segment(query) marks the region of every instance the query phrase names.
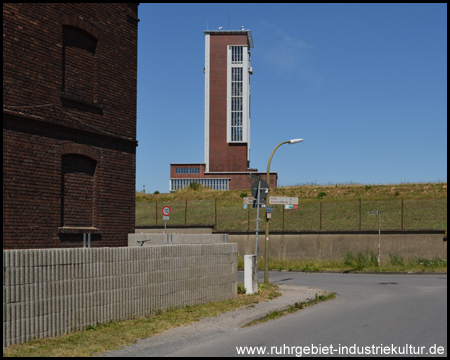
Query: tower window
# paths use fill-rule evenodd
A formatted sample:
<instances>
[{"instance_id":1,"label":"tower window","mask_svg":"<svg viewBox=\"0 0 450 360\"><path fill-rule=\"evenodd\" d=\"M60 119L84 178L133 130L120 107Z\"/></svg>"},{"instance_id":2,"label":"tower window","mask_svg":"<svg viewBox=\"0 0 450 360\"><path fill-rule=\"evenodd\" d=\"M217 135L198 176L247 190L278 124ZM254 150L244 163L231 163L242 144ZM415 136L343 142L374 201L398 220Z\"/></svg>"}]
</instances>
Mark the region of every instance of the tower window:
<instances>
[{"instance_id":1,"label":"tower window","mask_svg":"<svg viewBox=\"0 0 450 360\"><path fill-rule=\"evenodd\" d=\"M243 67L232 67L231 70L231 136L231 141L243 141L243 75ZM240 55L242 58L242 47L232 47L232 49L241 49L241 53ZM234 56L238 57L238 55L232 55Z\"/></svg>"}]
</instances>

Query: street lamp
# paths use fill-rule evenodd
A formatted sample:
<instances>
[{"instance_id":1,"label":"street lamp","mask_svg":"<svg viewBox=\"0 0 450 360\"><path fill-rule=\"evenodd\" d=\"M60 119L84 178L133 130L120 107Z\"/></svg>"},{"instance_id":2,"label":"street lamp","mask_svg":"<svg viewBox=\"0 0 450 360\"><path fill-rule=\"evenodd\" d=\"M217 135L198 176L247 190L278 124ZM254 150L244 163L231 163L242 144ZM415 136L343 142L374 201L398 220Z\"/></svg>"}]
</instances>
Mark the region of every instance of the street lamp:
<instances>
[{"instance_id":1,"label":"street lamp","mask_svg":"<svg viewBox=\"0 0 450 360\"><path fill-rule=\"evenodd\" d=\"M268 265L269 251L268 247L269 235L269 223L268 219L266 219L265 242L265 268L264 279L264 283L268 283ZM270 170L270 166L272 159L273 156L276 150L282 145L287 143L292 144L298 143L303 141L303 139L294 139L280 143L278 146L276 146L271 155L268 162L266 179L269 184L270 184L269 177Z\"/></svg>"}]
</instances>

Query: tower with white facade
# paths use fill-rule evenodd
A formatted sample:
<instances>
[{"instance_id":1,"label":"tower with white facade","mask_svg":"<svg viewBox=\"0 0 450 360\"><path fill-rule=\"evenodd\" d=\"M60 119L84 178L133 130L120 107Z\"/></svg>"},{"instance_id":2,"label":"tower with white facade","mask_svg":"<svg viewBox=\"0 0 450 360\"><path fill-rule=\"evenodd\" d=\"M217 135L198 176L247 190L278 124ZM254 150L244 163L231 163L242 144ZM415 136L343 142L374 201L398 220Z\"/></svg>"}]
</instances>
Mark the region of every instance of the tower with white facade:
<instances>
[{"instance_id":1,"label":"tower with white facade","mask_svg":"<svg viewBox=\"0 0 450 360\"><path fill-rule=\"evenodd\" d=\"M212 188L224 190L249 188L252 182L249 177L250 172L257 173L256 169L249 169L250 159L250 78L253 73L250 60L250 49L254 47L251 30L205 30L205 126L205 164L171 164L171 171L170 190L174 191L183 188L193 181ZM270 187L276 187L277 173L270 173ZM260 173L265 180L265 173Z\"/></svg>"}]
</instances>

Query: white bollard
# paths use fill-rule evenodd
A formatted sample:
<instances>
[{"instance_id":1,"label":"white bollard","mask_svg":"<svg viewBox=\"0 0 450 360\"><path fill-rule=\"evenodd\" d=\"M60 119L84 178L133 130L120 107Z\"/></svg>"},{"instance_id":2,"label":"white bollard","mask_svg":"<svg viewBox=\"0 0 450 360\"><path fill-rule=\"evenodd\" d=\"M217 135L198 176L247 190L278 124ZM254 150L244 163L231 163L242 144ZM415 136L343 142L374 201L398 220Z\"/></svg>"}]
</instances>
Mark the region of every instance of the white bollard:
<instances>
[{"instance_id":1,"label":"white bollard","mask_svg":"<svg viewBox=\"0 0 450 360\"><path fill-rule=\"evenodd\" d=\"M246 289L246 294L252 294L258 292L257 269L257 259L256 255L244 255L244 286Z\"/></svg>"}]
</instances>

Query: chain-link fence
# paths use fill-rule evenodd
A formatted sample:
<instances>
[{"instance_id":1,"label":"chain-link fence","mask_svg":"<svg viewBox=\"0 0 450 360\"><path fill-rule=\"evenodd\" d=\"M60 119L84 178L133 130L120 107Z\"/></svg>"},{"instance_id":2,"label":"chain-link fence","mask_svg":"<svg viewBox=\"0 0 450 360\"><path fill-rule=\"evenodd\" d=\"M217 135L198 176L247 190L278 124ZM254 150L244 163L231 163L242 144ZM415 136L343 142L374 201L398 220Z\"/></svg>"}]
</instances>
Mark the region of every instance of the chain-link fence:
<instances>
[{"instance_id":1,"label":"chain-link fence","mask_svg":"<svg viewBox=\"0 0 450 360\"><path fill-rule=\"evenodd\" d=\"M447 199L429 200L364 201L342 202L325 202L303 203L298 205L298 209L285 209L285 205L272 205L273 213L270 222L270 231L329 230L365 230L378 228L378 216L369 216L368 211L381 210L381 228L386 229L447 229ZM256 218L257 210L250 205L245 210L242 204L230 204L224 201L216 200L201 200L199 201L152 202L142 202L136 203L136 226L140 227L160 225L164 225L162 210L163 206L169 206L171 210L167 226L197 225L214 225L217 231L254 231L256 227ZM260 221L259 228L263 229L265 225L265 208L260 208Z\"/></svg>"}]
</instances>

